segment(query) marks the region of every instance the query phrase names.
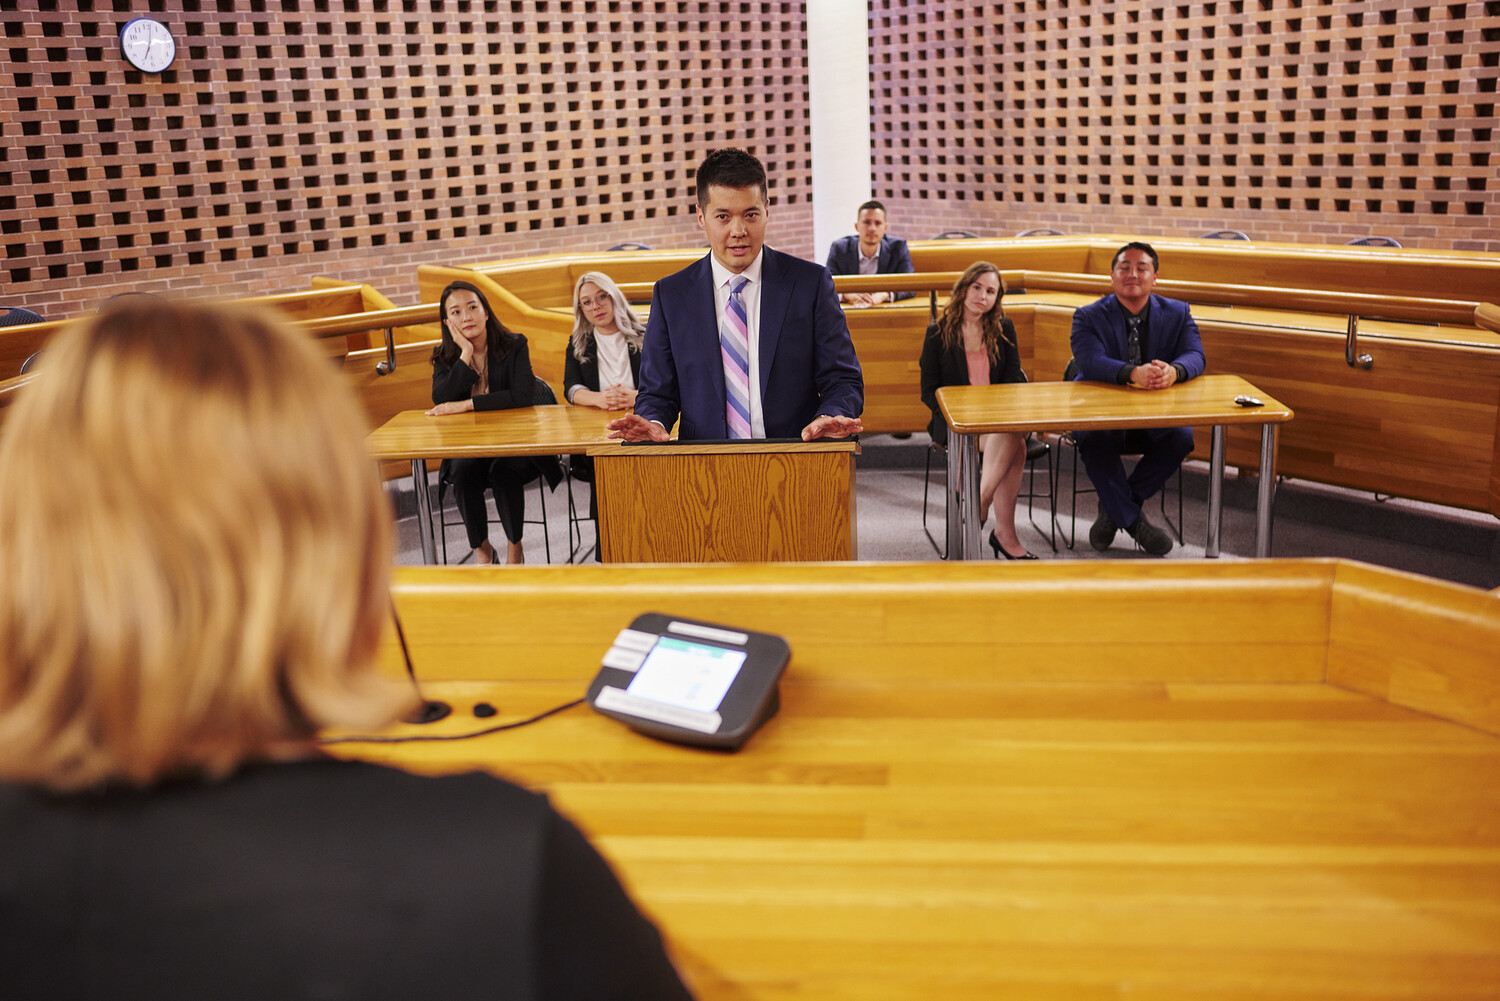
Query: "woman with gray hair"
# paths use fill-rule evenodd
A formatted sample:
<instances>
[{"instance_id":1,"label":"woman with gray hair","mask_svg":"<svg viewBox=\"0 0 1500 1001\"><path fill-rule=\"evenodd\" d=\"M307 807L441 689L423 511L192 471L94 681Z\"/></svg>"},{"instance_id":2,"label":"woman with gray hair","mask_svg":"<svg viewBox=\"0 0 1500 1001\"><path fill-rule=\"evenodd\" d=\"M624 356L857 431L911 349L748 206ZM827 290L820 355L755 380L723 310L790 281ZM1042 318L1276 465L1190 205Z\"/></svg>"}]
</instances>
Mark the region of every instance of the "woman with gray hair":
<instances>
[{"instance_id":1,"label":"woman with gray hair","mask_svg":"<svg viewBox=\"0 0 1500 1001\"><path fill-rule=\"evenodd\" d=\"M565 361L564 384L569 403L605 410L620 411L631 409L635 400L645 325L633 312L615 282L601 272L590 272L581 276L576 283L573 297L575 322Z\"/></svg>"}]
</instances>

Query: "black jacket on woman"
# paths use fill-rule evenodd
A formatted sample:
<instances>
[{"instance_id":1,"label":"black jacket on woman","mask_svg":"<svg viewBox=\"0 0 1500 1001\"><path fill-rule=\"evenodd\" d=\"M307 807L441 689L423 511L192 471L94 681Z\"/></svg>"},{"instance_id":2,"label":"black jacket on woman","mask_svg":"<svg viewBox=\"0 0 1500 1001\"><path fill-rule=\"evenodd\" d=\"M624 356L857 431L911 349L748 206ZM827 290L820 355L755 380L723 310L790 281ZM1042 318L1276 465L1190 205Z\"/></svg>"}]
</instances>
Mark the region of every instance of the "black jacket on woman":
<instances>
[{"instance_id":1,"label":"black jacket on woman","mask_svg":"<svg viewBox=\"0 0 1500 1001\"><path fill-rule=\"evenodd\" d=\"M498 359L491 355L489 378L490 392L476 396L471 393L479 378L478 372L457 358L449 367L434 357L433 363L432 398L434 405L473 398L475 412L520 408L537 405L537 382L529 360L529 350L525 336L517 333L511 350ZM556 456L538 456L532 461L553 489L563 479L561 466ZM450 460L445 460L440 476L445 474Z\"/></svg>"},{"instance_id":2,"label":"black jacket on woman","mask_svg":"<svg viewBox=\"0 0 1500 1001\"><path fill-rule=\"evenodd\" d=\"M948 428L939 408L936 396L937 390L944 386L970 384L967 361L961 337L953 347L945 350L940 339L938 324L932 324L927 329L920 359L920 383L922 400L932 412L928 430L934 442L946 448L948 437ZM1015 329L1009 318L1001 320L1002 334L999 357L990 363L990 384L1027 382L1020 366Z\"/></svg>"}]
</instances>

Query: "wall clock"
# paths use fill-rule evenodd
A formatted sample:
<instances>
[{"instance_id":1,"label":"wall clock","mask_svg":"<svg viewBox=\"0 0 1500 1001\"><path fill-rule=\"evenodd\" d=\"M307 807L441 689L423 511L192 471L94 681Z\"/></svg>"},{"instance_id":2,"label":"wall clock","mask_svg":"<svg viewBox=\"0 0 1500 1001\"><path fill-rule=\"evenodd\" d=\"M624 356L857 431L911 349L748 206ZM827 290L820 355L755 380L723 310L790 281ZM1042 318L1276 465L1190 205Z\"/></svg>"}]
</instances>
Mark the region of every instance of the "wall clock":
<instances>
[{"instance_id":1,"label":"wall clock","mask_svg":"<svg viewBox=\"0 0 1500 1001\"><path fill-rule=\"evenodd\" d=\"M123 56L131 65L144 72L155 74L162 72L174 61L176 49L175 40L170 30L163 24L149 17L138 17L127 22L120 31L120 43Z\"/></svg>"}]
</instances>

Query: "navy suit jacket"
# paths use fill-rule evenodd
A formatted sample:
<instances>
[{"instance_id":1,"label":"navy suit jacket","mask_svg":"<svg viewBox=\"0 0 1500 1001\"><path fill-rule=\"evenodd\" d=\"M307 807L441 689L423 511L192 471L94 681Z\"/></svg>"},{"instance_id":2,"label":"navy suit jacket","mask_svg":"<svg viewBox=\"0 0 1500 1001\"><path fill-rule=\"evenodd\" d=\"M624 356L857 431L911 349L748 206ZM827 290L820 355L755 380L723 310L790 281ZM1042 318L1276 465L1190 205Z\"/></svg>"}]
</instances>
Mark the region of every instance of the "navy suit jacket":
<instances>
[{"instance_id":1,"label":"navy suit jacket","mask_svg":"<svg viewBox=\"0 0 1500 1001\"><path fill-rule=\"evenodd\" d=\"M1076 379L1123 384L1122 376L1130 367L1125 309L1112 294L1075 311L1071 335L1071 348L1078 367ZM1152 294L1149 300L1149 313L1143 355L1146 361L1159 360L1182 367L1188 380L1201 375L1205 368L1205 358L1198 329L1187 304Z\"/></svg>"},{"instance_id":2,"label":"navy suit jacket","mask_svg":"<svg viewBox=\"0 0 1500 1001\"><path fill-rule=\"evenodd\" d=\"M915 269L905 240L883 236L877 257L877 272L882 274L913 273ZM859 275L859 241L856 235L837 239L831 244L826 266L833 275ZM910 298L916 294L911 292L897 292L892 295L893 301Z\"/></svg>"},{"instance_id":3,"label":"navy suit jacket","mask_svg":"<svg viewBox=\"0 0 1500 1001\"><path fill-rule=\"evenodd\" d=\"M796 438L817 415L859 417L863 409L863 376L828 270L822 266L764 247L762 256L759 346L759 381L766 436L774 438ZM671 430L680 417L680 440L727 438L726 393L715 306L711 258L707 256L656 283L645 338L635 412Z\"/></svg>"}]
</instances>

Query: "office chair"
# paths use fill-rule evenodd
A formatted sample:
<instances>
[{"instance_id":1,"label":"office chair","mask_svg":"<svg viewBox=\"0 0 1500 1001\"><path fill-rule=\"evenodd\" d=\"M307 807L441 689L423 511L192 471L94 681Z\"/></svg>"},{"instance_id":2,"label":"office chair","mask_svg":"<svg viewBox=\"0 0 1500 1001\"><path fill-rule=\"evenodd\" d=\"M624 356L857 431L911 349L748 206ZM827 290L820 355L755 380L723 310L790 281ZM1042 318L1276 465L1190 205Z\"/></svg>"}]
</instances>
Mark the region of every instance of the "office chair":
<instances>
[{"instance_id":1,"label":"office chair","mask_svg":"<svg viewBox=\"0 0 1500 1001\"><path fill-rule=\"evenodd\" d=\"M649 250L653 249L650 245L640 242L624 242L608 248L607 252L624 251Z\"/></svg>"},{"instance_id":2,"label":"office chair","mask_svg":"<svg viewBox=\"0 0 1500 1001\"><path fill-rule=\"evenodd\" d=\"M975 239L979 238L977 234L962 230L950 230L939 233L931 239L937 240L960 239Z\"/></svg>"},{"instance_id":3,"label":"office chair","mask_svg":"<svg viewBox=\"0 0 1500 1001\"><path fill-rule=\"evenodd\" d=\"M1201 238L1210 239L1250 241L1251 238L1241 231L1229 229L1225 229L1202 234Z\"/></svg>"},{"instance_id":4,"label":"office chair","mask_svg":"<svg viewBox=\"0 0 1500 1001\"><path fill-rule=\"evenodd\" d=\"M1355 246L1390 247L1401 248L1402 244L1394 238L1381 236L1367 236L1348 241L1346 245Z\"/></svg>"},{"instance_id":5,"label":"office chair","mask_svg":"<svg viewBox=\"0 0 1500 1001\"><path fill-rule=\"evenodd\" d=\"M1066 235L1061 231L1049 228L1035 228L1028 229L1017 234L1018 238L1034 237L1039 236L1059 236Z\"/></svg>"}]
</instances>

